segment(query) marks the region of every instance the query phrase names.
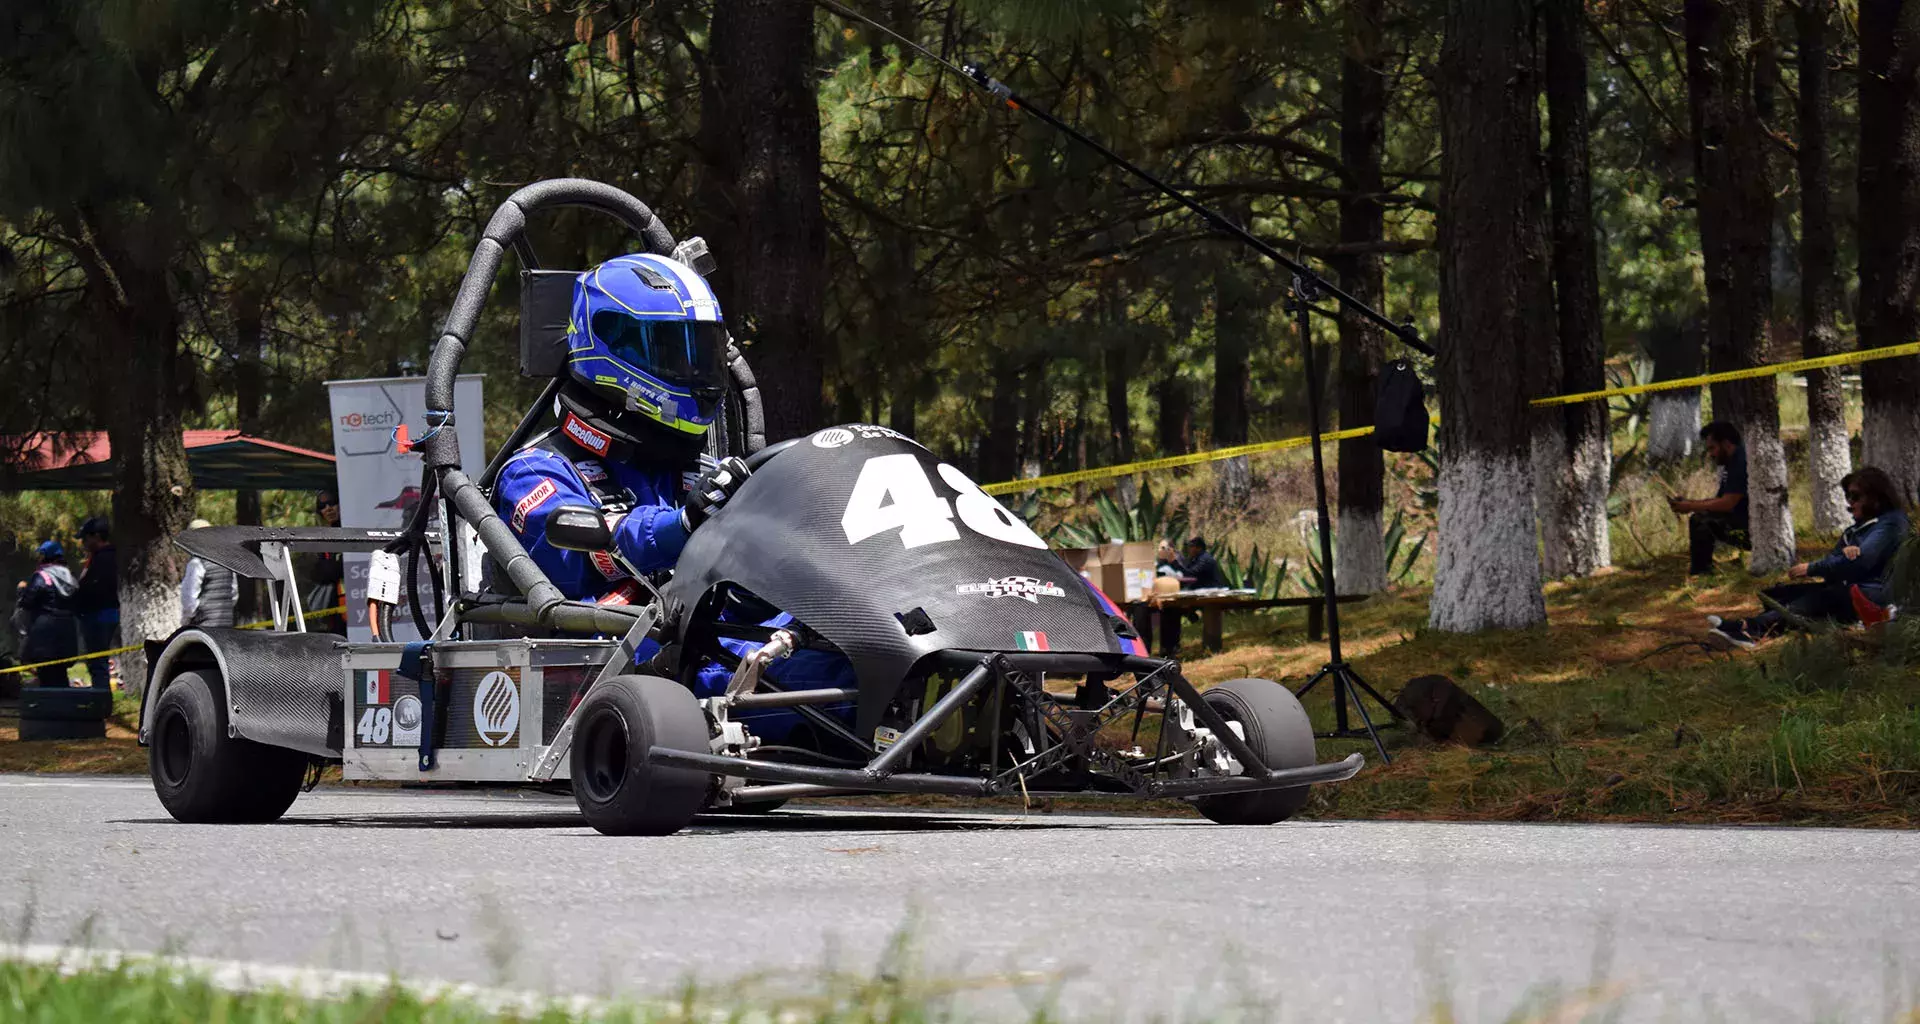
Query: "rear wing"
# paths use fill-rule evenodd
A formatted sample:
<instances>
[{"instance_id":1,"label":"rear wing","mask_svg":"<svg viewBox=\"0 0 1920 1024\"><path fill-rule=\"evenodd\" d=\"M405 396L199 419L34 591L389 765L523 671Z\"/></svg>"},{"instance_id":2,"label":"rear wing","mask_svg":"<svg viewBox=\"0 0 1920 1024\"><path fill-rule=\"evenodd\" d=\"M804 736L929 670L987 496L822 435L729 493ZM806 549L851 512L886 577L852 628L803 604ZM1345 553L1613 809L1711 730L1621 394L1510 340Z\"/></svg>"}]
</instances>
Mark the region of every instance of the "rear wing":
<instances>
[{"instance_id":1,"label":"rear wing","mask_svg":"<svg viewBox=\"0 0 1920 1024\"><path fill-rule=\"evenodd\" d=\"M367 529L336 527L270 527L235 526L231 527L208 527L183 532L174 538L174 544L189 553L230 570L243 578L277 580L283 577L277 566L283 555L298 552L371 552L381 549L402 536L401 529ZM438 531L429 531L429 543L439 544Z\"/></svg>"},{"instance_id":2,"label":"rear wing","mask_svg":"<svg viewBox=\"0 0 1920 1024\"><path fill-rule=\"evenodd\" d=\"M372 552L384 548L403 536L400 529L370 529L331 527L205 527L180 533L173 542L184 551L227 569L244 578L268 580L273 623L276 630L306 632L305 617L293 571L292 554L296 552ZM429 531L426 537L428 544L437 547L440 541L439 531Z\"/></svg>"}]
</instances>

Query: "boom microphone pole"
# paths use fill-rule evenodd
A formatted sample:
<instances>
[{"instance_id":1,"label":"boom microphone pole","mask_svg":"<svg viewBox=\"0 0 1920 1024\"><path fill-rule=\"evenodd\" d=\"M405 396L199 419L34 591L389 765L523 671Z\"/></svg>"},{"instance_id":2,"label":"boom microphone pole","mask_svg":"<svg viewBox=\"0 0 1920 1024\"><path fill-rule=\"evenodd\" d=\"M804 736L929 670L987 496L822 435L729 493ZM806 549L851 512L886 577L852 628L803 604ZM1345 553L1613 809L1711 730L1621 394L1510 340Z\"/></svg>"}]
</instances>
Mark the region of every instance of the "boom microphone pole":
<instances>
[{"instance_id":1,"label":"boom microphone pole","mask_svg":"<svg viewBox=\"0 0 1920 1024\"><path fill-rule=\"evenodd\" d=\"M1437 353L1421 339L1411 320L1397 323L1235 222L1110 149L1106 145L1019 94L1003 82L989 75L981 63L970 61L958 65L875 20L832 0L815 0L821 6L843 18L863 23L980 87L1010 107L1030 115L1061 132L1196 215L1218 231L1243 243L1293 275L1286 311L1293 314L1306 368L1316 493L1322 583L1328 631L1329 660L1295 695L1301 697L1325 679L1332 680L1335 727L1322 738L1370 738L1384 761L1391 761L1360 696L1371 696L1394 718L1404 717L1344 660L1340 637L1337 588L1332 560L1331 527L1324 476L1320 399L1309 322L1310 314L1336 315L1313 305L1324 296L1336 300L1341 308L1359 315L1406 345L1430 357ZM1346 711L1349 698L1359 713L1365 728L1351 729Z\"/></svg>"}]
</instances>

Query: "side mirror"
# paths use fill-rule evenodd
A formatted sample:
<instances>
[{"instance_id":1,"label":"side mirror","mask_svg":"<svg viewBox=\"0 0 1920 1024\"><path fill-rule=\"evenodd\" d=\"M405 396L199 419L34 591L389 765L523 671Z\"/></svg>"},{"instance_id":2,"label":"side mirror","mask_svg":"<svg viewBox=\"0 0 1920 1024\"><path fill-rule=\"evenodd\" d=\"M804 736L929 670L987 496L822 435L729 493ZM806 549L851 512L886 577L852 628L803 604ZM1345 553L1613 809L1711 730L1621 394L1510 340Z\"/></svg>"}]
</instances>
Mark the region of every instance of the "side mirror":
<instances>
[{"instance_id":1,"label":"side mirror","mask_svg":"<svg viewBox=\"0 0 1920 1024\"><path fill-rule=\"evenodd\" d=\"M612 548L612 534L598 509L584 506L562 506L548 516L546 524L546 540L555 548L574 551L604 551Z\"/></svg>"}]
</instances>

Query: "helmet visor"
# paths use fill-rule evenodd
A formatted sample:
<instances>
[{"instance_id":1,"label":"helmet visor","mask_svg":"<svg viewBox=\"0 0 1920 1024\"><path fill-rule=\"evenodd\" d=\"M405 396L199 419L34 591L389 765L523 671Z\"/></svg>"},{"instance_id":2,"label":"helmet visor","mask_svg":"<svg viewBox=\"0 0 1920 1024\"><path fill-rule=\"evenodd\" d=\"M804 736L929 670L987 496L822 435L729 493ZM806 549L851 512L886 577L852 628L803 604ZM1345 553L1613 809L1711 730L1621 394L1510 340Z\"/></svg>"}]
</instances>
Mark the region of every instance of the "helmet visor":
<instances>
[{"instance_id":1,"label":"helmet visor","mask_svg":"<svg viewBox=\"0 0 1920 1024\"><path fill-rule=\"evenodd\" d=\"M591 316L590 331L616 359L673 387L686 389L695 394L724 388L726 371L723 362L725 338L720 322L641 318L619 310L600 310Z\"/></svg>"}]
</instances>

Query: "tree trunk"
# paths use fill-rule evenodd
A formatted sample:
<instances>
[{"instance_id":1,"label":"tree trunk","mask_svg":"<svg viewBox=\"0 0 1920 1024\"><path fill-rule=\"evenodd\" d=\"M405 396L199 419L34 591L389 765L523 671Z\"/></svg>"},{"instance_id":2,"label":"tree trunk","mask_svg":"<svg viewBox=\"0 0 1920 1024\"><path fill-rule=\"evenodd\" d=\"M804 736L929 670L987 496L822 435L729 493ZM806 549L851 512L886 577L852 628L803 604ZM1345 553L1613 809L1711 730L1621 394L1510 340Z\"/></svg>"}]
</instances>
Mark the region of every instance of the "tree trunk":
<instances>
[{"instance_id":1,"label":"tree trunk","mask_svg":"<svg viewBox=\"0 0 1920 1024\"><path fill-rule=\"evenodd\" d=\"M1698 444L1698 432L1701 426L1701 392L1699 388L1655 392L1649 395L1647 425L1649 463L1656 465L1681 461L1690 457ZM1704 370L1705 344L1704 323L1697 317L1682 319L1660 316L1648 332L1646 348L1652 361L1652 379L1658 382L1698 376Z\"/></svg>"},{"instance_id":2,"label":"tree trunk","mask_svg":"<svg viewBox=\"0 0 1920 1024\"><path fill-rule=\"evenodd\" d=\"M1585 53L1583 0L1545 0L1544 9L1546 63L1545 88L1551 126L1547 153L1552 213L1552 270L1561 358L1559 386L1563 394L1603 389L1605 352L1589 168L1588 80ZM1586 576L1611 563L1608 504L1611 458L1608 407L1604 401L1568 406L1561 411L1566 454L1558 528L1549 534L1562 540L1564 561L1548 558L1549 572Z\"/></svg>"},{"instance_id":3,"label":"tree trunk","mask_svg":"<svg viewBox=\"0 0 1920 1024\"><path fill-rule=\"evenodd\" d=\"M1689 88L1696 166L1696 186L1708 302L1708 348L1711 370L1718 372L1762 365L1767 360L1773 206L1769 165L1773 151L1764 116L1775 84L1772 0L1686 0L1685 11ZM1774 377L1714 384L1712 394L1715 418L1733 423L1745 439L1749 485L1748 497L1752 548L1748 570L1757 575L1778 572L1796 561Z\"/></svg>"},{"instance_id":4,"label":"tree trunk","mask_svg":"<svg viewBox=\"0 0 1920 1024\"><path fill-rule=\"evenodd\" d=\"M916 420L916 399L920 381L918 371L904 370L893 379L893 389L889 404L888 427L908 437L915 436Z\"/></svg>"},{"instance_id":5,"label":"tree trunk","mask_svg":"<svg viewBox=\"0 0 1920 1024\"><path fill-rule=\"evenodd\" d=\"M1248 434L1248 404L1249 360L1257 303L1255 286L1248 279L1248 271L1237 254L1225 255L1215 273L1214 383L1211 444L1216 448L1246 444ZM1251 494L1251 474L1246 456L1214 462L1216 482L1224 501L1234 508L1244 506Z\"/></svg>"},{"instance_id":6,"label":"tree trunk","mask_svg":"<svg viewBox=\"0 0 1920 1024\"><path fill-rule=\"evenodd\" d=\"M1526 249L1522 265L1517 269L1523 278L1524 300L1517 313L1524 323L1528 342L1524 375L1526 397L1560 393L1563 374L1563 359L1555 310L1552 241L1547 205L1548 181L1543 156L1537 148L1529 155L1526 202L1523 225ZM1571 473L1565 418L1558 409L1529 412L1530 458L1534 480L1535 519L1539 535L1543 572L1547 578L1559 578L1571 574L1570 546L1564 530L1569 498L1567 483ZM1540 71L1544 72L1544 57L1535 49ZM1539 44L1541 33L1536 25L1534 43ZM1534 87L1538 91L1540 78L1536 76Z\"/></svg>"},{"instance_id":7,"label":"tree trunk","mask_svg":"<svg viewBox=\"0 0 1920 1024\"><path fill-rule=\"evenodd\" d=\"M1800 78L1798 161L1801 193L1800 302L1803 354L1809 358L1835 354L1845 347L1836 322L1841 296L1831 196L1831 151L1828 128L1832 118L1828 29L1834 13L1834 0L1801 0L1797 14ZM1839 483L1852 467L1840 367L1808 372L1806 394L1809 425L1810 480L1814 529L1819 534L1836 535L1852 522Z\"/></svg>"},{"instance_id":8,"label":"tree trunk","mask_svg":"<svg viewBox=\"0 0 1920 1024\"><path fill-rule=\"evenodd\" d=\"M166 637L181 625L178 585L185 560L171 542L189 521L195 497L182 437L182 412L192 391L192 361L181 351L175 302L169 286L171 246L161 230L149 222L131 231L103 217L86 215L88 295L102 343L102 362L117 372L101 375L93 413L106 424L116 479L112 516L118 565L122 641L129 644ZM144 680L147 668L144 652L136 650L122 657L122 678L136 682Z\"/></svg>"},{"instance_id":9,"label":"tree trunk","mask_svg":"<svg viewBox=\"0 0 1920 1024\"><path fill-rule=\"evenodd\" d=\"M1339 201L1340 242L1361 245L1380 242L1384 236L1381 158L1386 96L1386 56L1382 41L1385 0L1348 0L1345 16L1346 51L1342 61L1340 146L1346 196ZM1383 495L1384 459L1371 436L1338 441L1338 500L1334 575L1341 593L1381 593L1388 583L1383 542ZM1337 423L1342 430L1372 424L1374 393L1385 344L1380 331L1358 315L1344 311L1339 321ZM1354 253L1335 261L1343 290L1378 310L1384 300L1384 271L1379 253Z\"/></svg>"},{"instance_id":10,"label":"tree trunk","mask_svg":"<svg viewBox=\"0 0 1920 1024\"><path fill-rule=\"evenodd\" d=\"M713 222L707 233L720 266L714 281L731 332L746 343L758 376L777 384L763 390L769 440L791 437L818 426L823 409L824 345L822 319L827 261L825 224L820 201L819 117L814 78L814 6L804 0L732 0L714 5L706 80L703 84L700 140L710 172L704 212Z\"/></svg>"},{"instance_id":11,"label":"tree trunk","mask_svg":"<svg viewBox=\"0 0 1920 1024\"><path fill-rule=\"evenodd\" d=\"M1877 348L1920 340L1920 5L1892 0L1861 0L1859 7L1860 64L1859 247L1859 327L1861 348ZM1866 362L1861 366L1865 404L1862 462L1886 470L1911 504L1920 493L1920 356Z\"/></svg>"},{"instance_id":12,"label":"tree trunk","mask_svg":"<svg viewBox=\"0 0 1920 1024\"><path fill-rule=\"evenodd\" d=\"M236 404L236 426L244 434L257 436L260 430L263 394L264 325L260 297L250 289L243 289L234 300L236 355L234 381ZM262 581L241 578L235 610L237 622L251 621L265 604L261 599ZM242 489L236 492L235 526L262 526L261 492L257 489Z\"/></svg>"},{"instance_id":13,"label":"tree trunk","mask_svg":"<svg viewBox=\"0 0 1920 1024\"><path fill-rule=\"evenodd\" d=\"M1046 359L1036 359L1027 369L1022 390L1022 427L1020 459L1020 476L1027 477L1042 475L1050 449L1052 436L1048 417L1051 401Z\"/></svg>"},{"instance_id":14,"label":"tree trunk","mask_svg":"<svg viewBox=\"0 0 1920 1024\"><path fill-rule=\"evenodd\" d=\"M1154 391L1156 411L1156 440L1161 455L1185 454L1192 451L1193 407L1192 387L1180 376L1177 365L1169 365L1155 385Z\"/></svg>"},{"instance_id":15,"label":"tree trunk","mask_svg":"<svg viewBox=\"0 0 1920 1024\"><path fill-rule=\"evenodd\" d=\"M996 358L993 380L993 390L989 403L986 430L981 444L976 479L981 483L994 483L1012 479L1018 474L1017 457L1018 452L1021 370L1011 357L1002 354Z\"/></svg>"},{"instance_id":16,"label":"tree trunk","mask_svg":"<svg viewBox=\"0 0 1920 1024\"><path fill-rule=\"evenodd\" d=\"M1130 371L1128 354L1122 345L1112 343L1105 353L1105 397L1113 464L1127 463L1134 460L1134 447L1129 398Z\"/></svg>"},{"instance_id":17,"label":"tree trunk","mask_svg":"<svg viewBox=\"0 0 1920 1024\"><path fill-rule=\"evenodd\" d=\"M1443 143L1440 228L1442 337L1436 369L1441 400L1439 542L1436 585L1430 604L1430 625L1450 632L1526 627L1546 621L1536 545L1525 364L1529 358L1527 324L1515 313L1535 299L1523 263L1528 257L1527 209L1531 170L1538 153L1538 80L1528 6L1503 0L1447 0L1440 70L1439 109Z\"/></svg>"}]
</instances>

